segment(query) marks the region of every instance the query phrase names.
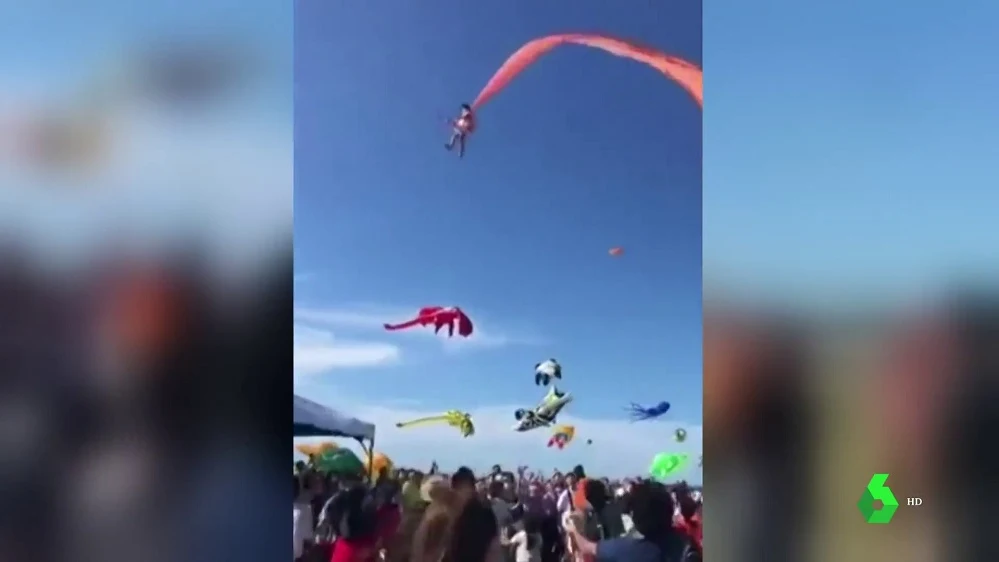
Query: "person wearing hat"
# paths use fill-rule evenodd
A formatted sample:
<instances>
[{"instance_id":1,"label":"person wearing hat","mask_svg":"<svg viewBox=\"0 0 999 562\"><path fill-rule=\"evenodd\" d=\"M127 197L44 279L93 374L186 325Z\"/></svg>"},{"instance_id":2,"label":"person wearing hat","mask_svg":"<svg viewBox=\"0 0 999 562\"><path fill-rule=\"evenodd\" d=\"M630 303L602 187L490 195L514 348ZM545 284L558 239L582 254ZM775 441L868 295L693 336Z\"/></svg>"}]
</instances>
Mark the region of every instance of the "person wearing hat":
<instances>
[{"instance_id":1,"label":"person wearing hat","mask_svg":"<svg viewBox=\"0 0 999 562\"><path fill-rule=\"evenodd\" d=\"M422 509L424 501L421 497L421 487L425 476L419 471L413 471L413 472L401 477L403 481L401 488L402 504L404 510L409 510Z\"/></svg>"},{"instance_id":2,"label":"person wearing hat","mask_svg":"<svg viewBox=\"0 0 999 562\"><path fill-rule=\"evenodd\" d=\"M432 475L426 478L421 486L421 498L428 503L413 536L409 560L413 562L439 562L448 544L451 525L457 511L456 507L463 498L466 502L474 496L468 496L468 474L459 470L455 475L462 491L453 490L455 478L449 483L448 479L440 475ZM474 473L471 479L474 487Z\"/></svg>"},{"instance_id":3,"label":"person wearing hat","mask_svg":"<svg viewBox=\"0 0 999 562\"><path fill-rule=\"evenodd\" d=\"M440 475L434 474L424 477L419 473L415 473L403 486L403 511L402 520L397 538L393 543L393 548L388 549L388 561L393 562L409 562L416 548L426 548L421 544L417 544L416 537L425 519L439 517L436 513L438 508L430 509L432 505L448 503L451 490L447 479Z\"/></svg>"}]
</instances>

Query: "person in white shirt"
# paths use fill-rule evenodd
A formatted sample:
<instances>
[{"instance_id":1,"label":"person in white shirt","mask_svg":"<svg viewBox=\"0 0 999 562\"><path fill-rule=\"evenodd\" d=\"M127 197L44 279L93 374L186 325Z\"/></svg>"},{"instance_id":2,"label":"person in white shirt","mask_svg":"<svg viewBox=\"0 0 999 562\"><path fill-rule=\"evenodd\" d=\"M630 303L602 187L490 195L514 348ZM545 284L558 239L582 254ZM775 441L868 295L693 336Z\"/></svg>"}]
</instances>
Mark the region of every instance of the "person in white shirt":
<instances>
[{"instance_id":1,"label":"person in white shirt","mask_svg":"<svg viewBox=\"0 0 999 562\"><path fill-rule=\"evenodd\" d=\"M556 508L559 513L564 515L572 510L572 491L570 485L559 493L556 503Z\"/></svg>"},{"instance_id":2,"label":"person in white shirt","mask_svg":"<svg viewBox=\"0 0 999 562\"><path fill-rule=\"evenodd\" d=\"M571 518L574 511L573 501L574 483L571 474L567 479L573 485L567 485L565 489L561 491L556 502L556 508L559 514L559 521L564 538L565 552L569 560L575 560L575 548L573 542L565 533L568 528L572 525Z\"/></svg>"},{"instance_id":3,"label":"person in white shirt","mask_svg":"<svg viewBox=\"0 0 999 562\"><path fill-rule=\"evenodd\" d=\"M540 531L540 522L535 514L527 513L523 521L523 529L514 534L505 544L514 548L514 558L515 562L541 562L541 549L543 541Z\"/></svg>"},{"instance_id":4,"label":"person in white shirt","mask_svg":"<svg viewBox=\"0 0 999 562\"><path fill-rule=\"evenodd\" d=\"M313 516L311 504L302 493L300 481L298 477L294 477L293 527L293 550L294 560L298 560L305 554L306 548L312 544L314 539Z\"/></svg>"},{"instance_id":5,"label":"person in white shirt","mask_svg":"<svg viewBox=\"0 0 999 562\"><path fill-rule=\"evenodd\" d=\"M560 521L563 532L571 527L572 524L570 520L574 510L574 494L578 478L582 477L582 467L577 466L572 473L565 475L565 489L559 494L556 505L556 508L560 514ZM572 540L566 537L566 552L569 556L573 560L576 550Z\"/></svg>"},{"instance_id":6,"label":"person in white shirt","mask_svg":"<svg viewBox=\"0 0 999 562\"><path fill-rule=\"evenodd\" d=\"M304 549L303 541L299 535L299 522L301 518L301 512L296 505L293 509L293 560L297 560L302 557Z\"/></svg>"},{"instance_id":7,"label":"person in white shirt","mask_svg":"<svg viewBox=\"0 0 999 562\"><path fill-rule=\"evenodd\" d=\"M563 514L570 512L574 509L574 495L578 482L586 477L582 465L577 465L570 474L566 474L564 479L565 485L565 489L559 494L556 507L559 512Z\"/></svg>"}]
</instances>

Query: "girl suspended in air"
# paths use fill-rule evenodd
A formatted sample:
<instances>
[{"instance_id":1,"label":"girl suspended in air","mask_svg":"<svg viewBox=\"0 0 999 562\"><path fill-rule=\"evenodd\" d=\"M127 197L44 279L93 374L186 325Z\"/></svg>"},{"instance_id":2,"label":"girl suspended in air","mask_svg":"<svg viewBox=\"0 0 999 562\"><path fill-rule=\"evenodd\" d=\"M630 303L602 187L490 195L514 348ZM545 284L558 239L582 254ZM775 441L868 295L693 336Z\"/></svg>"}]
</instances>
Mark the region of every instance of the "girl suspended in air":
<instances>
[{"instance_id":1,"label":"girl suspended in air","mask_svg":"<svg viewBox=\"0 0 999 562\"><path fill-rule=\"evenodd\" d=\"M452 135L449 141L445 146L448 151L452 150L457 142L459 150L459 158L463 157L465 150L466 137L475 131L475 119L473 111L470 105L462 103L459 117L452 121L453 129Z\"/></svg>"}]
</instances>

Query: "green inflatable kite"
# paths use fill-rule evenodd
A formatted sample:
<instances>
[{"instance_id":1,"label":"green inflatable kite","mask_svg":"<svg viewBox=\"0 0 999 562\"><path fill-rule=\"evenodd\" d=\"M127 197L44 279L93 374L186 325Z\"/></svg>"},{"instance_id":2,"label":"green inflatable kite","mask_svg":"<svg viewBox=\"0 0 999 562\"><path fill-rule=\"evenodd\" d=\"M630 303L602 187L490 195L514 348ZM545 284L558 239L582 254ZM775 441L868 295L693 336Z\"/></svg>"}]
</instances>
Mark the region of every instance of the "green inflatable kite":
<instances>
[{"instance_id":1,"label":"green inflatable kite","mask_svg":"<svg viewBox=\"0 0 999 562\"><path fill-rule=\"evenodd\" d=\"M319 471L332 474L343 475L352 475L363 474L365 470L364 464L353 452L348 449L341 448L331 451L325 452L313 459L313 466Z\"/></svg>"},{"instance_id":2,"label":"green inflatable kite","mask_svg":"<svg viewBox=\"0 0 999 562\"><path fill-rule=\"evenodd\" d=\"M672 476L680 472L686 467L689 457L687 454L680 454L660 453L655 456L649 469L650 475L657 480L662 481L666 481Z\"/></svg>"}]
</instances>

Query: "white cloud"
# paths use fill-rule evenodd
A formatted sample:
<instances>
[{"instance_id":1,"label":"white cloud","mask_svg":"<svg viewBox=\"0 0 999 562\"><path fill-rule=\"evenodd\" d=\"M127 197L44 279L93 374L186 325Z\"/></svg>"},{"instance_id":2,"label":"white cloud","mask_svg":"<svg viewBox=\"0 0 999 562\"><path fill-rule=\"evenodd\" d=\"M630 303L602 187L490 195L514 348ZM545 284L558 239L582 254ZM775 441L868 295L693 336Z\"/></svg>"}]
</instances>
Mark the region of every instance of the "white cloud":
<instances>
[{"instance_id":1,"label":"white cloud","mask_svg":"<svg viewBox=\"0 0 999 562\"><path fill-rule=\"evenodd\" d=\"M622 419L604 419L577 417L570 414L560 416L559 423L576 426L576 439L562 451L546 448L552 430L544 428L523 433L512 431L514 406L493 406L477 408L470 411L476 426L475 436L465 439L454 429L442 424L431 424L401 429L394 427L397 422L443 413L400 404L391 406L355 405L345 409L342 404L331 404L356 417L377 424L376 449L388 455L400 466L428 467L434 459L447 471L462 465L481 471L497 463L509 468L527 464L534 470L548 472L557 467L564 472L577 464L583 465L590 474L622 477L646 474L653 455L662 452L685 453L690 455L689 465L676 477L695 483L702 481L698 461L701 454L702 428L699 424L667 421L655 421L632 423ZM674 442L673 433L679 426L687 430L688 436L684 443ZM340 440L342 445L351 446L349 440ZM592 445L586 445L587 439L592 439Z\"/></svg>"},{"instance_id":2,"label":"white cloud","mask_svg":"<svg viewBox=\"0 0 999 562\"><path fill-rule=\"evenodd\" d=\"M398 346L383 342L337 339L332 332L297 324L295 324L293 358L295 375L315 375L338 369L382 366L397 363L401 358L401 350Z\"/></svg>"},{"instance_id":3,"label":"white cloud","mask_svg":"<svg viewBox=\"0 0 999 562\"><path fill-rule=\"evenodd\" d=\"M294 314L296 320L345 328L352 328L368 330L381 329L384 323L395 316L402 317L398 312L387 309L381 312L372 310L364 311L358 311L334 308L316 308L296 307Z\"/></svg>"},{"instance_id":4,"label":"white cloud","mask_svg":"<svg viewBox=\"0 0 999 562\"><path fill-rule=\"evenodd\" d=\"M109 245L147 251L203 244L219 268L257 263L275 249L273 241L291 233L293 170L291 115L268 121L247 118L183 120L157 112L135 109L108 116L109 144L105 160L88 173L72 170L56 170L0 160L0 212L0 223L20 240L50 260L84 267L93 262L94 252L105 251Z\"/></svg>"},{"instance_id":5,"label":"white cloud","mask_svg":"<svg viewBox=\"0 0 999 562\"><path fill-rule=\"evenodd\" d=\"M375 331L383 333L385 323L404 320L412 317L416 308L409 308L378 306L364 306L349 308L332 307L325 308L296 307L294 315L297 321L361 332ZM498 348L514 345L538 345L544 342L539 338L521 335L515 336L488 328L483 328L483 321L474 317L475 327L473 334L467 338L456 337L450 338L435 333L428 329L415 329L397 332L400 336L440 342L445 350L453 352L472 349Z\"/></svg>"},{"instance_id":6,"label":"white cloud","mask_svg":"<svg viewBox=\"0 0 999 562\"><path fill-rule=\"evenodd\" d=\"M517 345L522 346L530 346L539 345L543 342L538 338L523 336L511 336L504 333L496 333L483 329L476 324L475 330L469 338L450 338L440 340L446 351L457 352L473 349L492 349ZM429 331L424 331L423 334L433 334Z\"/></svg>"},{"instance_id":7,"label":"white cloud","mask_svg":"<svg viewBox=\"0 0 999 562\"><path fill-rule=\"evenodd\" d=\"M395 363L400 359L400 350L396 347L391 345L378 343L343 341L339 341L326 344L294 345L294 374L299 375L309 375L318 374L341 368L372 367Z\"/></svg>"}]
</instances>

